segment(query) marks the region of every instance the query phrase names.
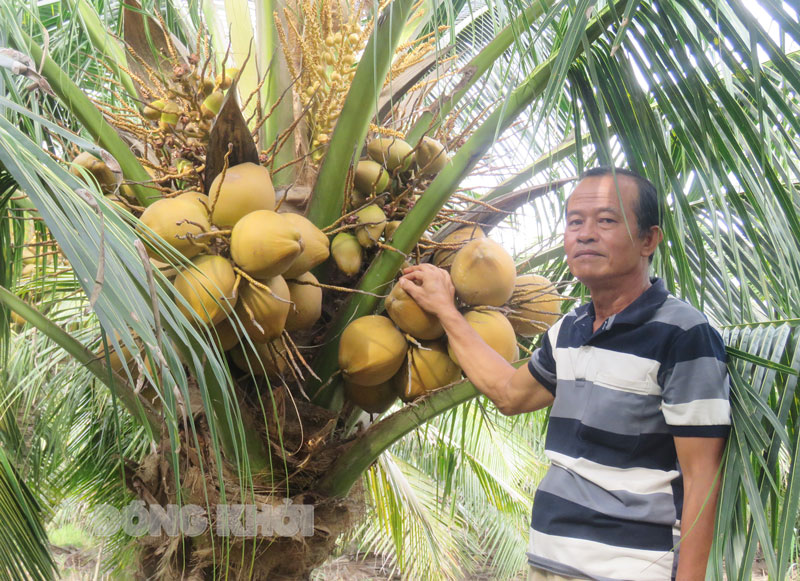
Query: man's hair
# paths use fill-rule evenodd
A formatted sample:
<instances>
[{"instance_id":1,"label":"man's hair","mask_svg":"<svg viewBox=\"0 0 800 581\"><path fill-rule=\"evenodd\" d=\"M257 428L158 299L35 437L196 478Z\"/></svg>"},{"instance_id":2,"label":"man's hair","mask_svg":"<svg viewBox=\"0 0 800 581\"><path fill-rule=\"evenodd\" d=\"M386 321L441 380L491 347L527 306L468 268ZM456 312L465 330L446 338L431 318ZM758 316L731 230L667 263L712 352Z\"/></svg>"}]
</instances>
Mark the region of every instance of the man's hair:
<instances>
[{"instance_id":1,"label":"man's hair","mask_svg":"<svg viewBox=\"0 0 800 581\"><path fill-rule=\"evenodd\" d=\"M601 166L584 171L580 176L579 180L591 177L600 177L608 175L621 175L631 178L637 184L638 198L634 209L640 238L645 236L652 226L662 226L662 214L660 210L657 190L651 182L633 170L607 166Z\"/></svg>"}]
</instances>

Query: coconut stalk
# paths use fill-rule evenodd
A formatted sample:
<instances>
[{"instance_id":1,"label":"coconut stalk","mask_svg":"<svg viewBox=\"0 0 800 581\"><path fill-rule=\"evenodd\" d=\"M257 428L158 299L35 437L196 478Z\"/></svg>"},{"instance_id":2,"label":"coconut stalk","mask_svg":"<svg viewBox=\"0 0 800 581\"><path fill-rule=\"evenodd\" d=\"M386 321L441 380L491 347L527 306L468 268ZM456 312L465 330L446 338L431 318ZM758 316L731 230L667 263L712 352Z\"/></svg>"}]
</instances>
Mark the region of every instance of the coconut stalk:
<instances>
[{"instance_id":1,"label":"coconut stalk","mask_svg":"<svg viewBox=\"0 0 800 581\"><path fill-rule=\"evenodd\" d=\"M318 491L328 496L342 498L346 496L354 484L368 468L388 447L436 416L470 400L480 394L473 384L465 380L451 387L439 390L407 406L371 426L351 443L345 452L336 459L318 485ZM526 364L526 360L514 364L515 368Z\"/></svg>"},{"instance_id":2,"label":"coconut stalk","mask_svg":"<svg viewBox=\"0 0 800 581\"><path fill-rule=\"evenodd\" d=\"M75 116L98 143L113 156L120 166L124 177L131 182L130 185L141 205L148 206L161 197L160 191L141 185L152 180L151 176L147 173L129 147L120 137L112 126L107 123L102 114L83 92L49 56L45 56L40 46L25 31L19 30L8 38L19 51L26 51L39 64L44 60L41 73L47 80L66 108Z\"/></svg>"},{"instance_id":3,"label":"coconut stalk","mask_svg":"<svg viewBox=\"0 0 800 581\"><path fill-rule=\"evenodd\" d=\"M423 136L436 130L447 115L458 103L475 83L490 69L519 36L521 30L529 29L532 23L554 4L551 0L541 0L535 2L519 15L467 64L460 71L461 79L451 92L438 98L431 106L424 111L406 136L406 141L415 145Z\"/></svg>"},{"instance_id":4,"label":"coconut stalk","mask_svg":"<svg viewBox=\"0 0 800 581\"><path fill-rule=\"evenodd\" d=\"M361 58L316 180L312 193L307 216L318 228L323 229L335 222L341 215L348 172L354 156L362 147L369 129L369 124L375 113L381 90L391 67L391 63L414 1L410 0L395 0L381 15Z\"/></svg>"},{"instance_id":5,"label":"coconut stalk","mask_svg":"<svg viewBox=\"0 0 800 581\"><path fill-rule=\"evenodd\" d=\"M158 435L161 431L161 419L148 403L135 395L123 378L105 366L103 360L37 310L4 287L0 286L0 299L6 306L39 330L63 349L77 361L85 367L112 391L113 395L122 403L132 416L148 427L154 440L158 441Z\"/></svg>"},{"instance_id":6,"label":"coconut stalk","mask_svg":"<svg viewBox=\"0 0 800 581\"><path fill-rule=\"evenodd\" d=\"M133 97L138 96L133 80L121 67L127 68L127 57L117 38L109 34L108 30L101 20L95 8L85 0L70 0L71 8L79 13L82 21L87 31L93 47L105 57L104 61L115 74L127 93Z\"/></svg>"},{"instance_id":7,"label":"coconut stalk","mask_svg":"<svg viewBox=\"0 0 800 581\"><path fill-rule=\"evenodd\" d=\"M359 289L373 294L355 294L343 305L323 342L324 346L315 363L314 371L320 378L330 378L338 368L338 339L344 328L350 321L370 313L376 309L380 299L374 294L379 294L387 288L397 273L404 259L403 254L409 254L431 222L460 184L494 143L497 136L510 126L521 113L546 90L559 55L557 52L536 68L520 86L508 98L506 102L498 106L476 130L458 151L449 163L431 183L393 235L392 244L399 252L382 250L374 259L361 280ZM585 29L586 42L576 47L573 59L604 32L626 0L619 0L613 12L607 9ZM332 381L316 394L314 402L325 407L335 406L338 382ZM320 386L313 384L310 391L315 392Z\"/></svg>"},{"instance_id":8,"label":"coconut stalk","mask_svg":"<svg viewBox=\"0 0 800 581\"><path fill-rule=\"evenodd\" d=\"M265 149L269 147L278 139L288 120L294 118L292 82L285 59L278 43L275 18L276 4L283 4L272 0L256 0L256 20L258 32L256 42L259 68L268 75L263 91L262 104L262 111L269 112L275 105L275 109L264 123L259 132L260 146ZM294 132L291 131L282 147L274 153L273 167L280 168L293 160L295 149ZM297 165L290 165L279 172L272 173L273 184L277 187L293 184L297 171Z\"/></svg>"}]
</instances>

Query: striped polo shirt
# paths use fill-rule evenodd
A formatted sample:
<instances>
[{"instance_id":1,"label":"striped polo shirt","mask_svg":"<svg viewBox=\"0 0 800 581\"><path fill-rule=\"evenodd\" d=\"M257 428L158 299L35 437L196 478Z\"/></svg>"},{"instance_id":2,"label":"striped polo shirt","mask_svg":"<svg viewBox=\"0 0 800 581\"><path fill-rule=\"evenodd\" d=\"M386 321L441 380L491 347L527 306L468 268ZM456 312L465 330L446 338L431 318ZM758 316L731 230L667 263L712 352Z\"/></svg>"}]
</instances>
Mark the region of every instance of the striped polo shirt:
<instances>
[{"instance_id":1,"label":"striped polo shirt","mask_svg":"<svg viewBox=\"0 0 800 581\"><path fill-rule=\"evenodd\" d=\"M575 309L550 328L528 365L533 376L555 396L546 439L546 453L552 464L535 494L528 555L530 565L566 576L602 580L667 581L675 575L683 495L682 480L673 437L726 437L730 426L729 388L724 343L702 313L666 292L663 281L654 278L652 286L624 310L607 319L595 333L592 329L595 317L592 302Z\"/></svg>"}]
</instances>

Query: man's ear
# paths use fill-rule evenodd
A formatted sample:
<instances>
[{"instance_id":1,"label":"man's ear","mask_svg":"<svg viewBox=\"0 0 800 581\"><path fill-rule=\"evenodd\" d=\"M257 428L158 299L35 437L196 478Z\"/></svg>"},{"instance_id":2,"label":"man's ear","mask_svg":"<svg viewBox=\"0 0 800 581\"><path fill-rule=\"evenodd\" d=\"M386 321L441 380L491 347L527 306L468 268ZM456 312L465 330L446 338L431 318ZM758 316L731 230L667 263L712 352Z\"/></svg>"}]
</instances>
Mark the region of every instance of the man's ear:
<instances>
[{"instance_id":1,"label":"man's ear","mask_svg":"<svg viewBox=\"0 0 800 581\"><path fill-rule=\"evenodd\" d=\"M644 238L644 244L642 250L642 256L651 256L655 251L658 245L663 239L663 232L659 226L655 225L651 226Z\"/></svg>"}]
</instances>

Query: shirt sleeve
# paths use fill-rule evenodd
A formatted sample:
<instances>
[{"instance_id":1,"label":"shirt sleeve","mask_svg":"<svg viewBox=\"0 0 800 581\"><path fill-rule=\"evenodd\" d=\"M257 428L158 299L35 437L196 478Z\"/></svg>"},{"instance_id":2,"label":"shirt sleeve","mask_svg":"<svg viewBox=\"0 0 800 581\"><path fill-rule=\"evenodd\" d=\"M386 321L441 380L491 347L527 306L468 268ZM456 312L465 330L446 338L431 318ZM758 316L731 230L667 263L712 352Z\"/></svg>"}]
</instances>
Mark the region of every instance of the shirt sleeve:
<instances>
[{"instance_id":1,"label":"shirt sleeve","mask_svg":"<svg viewBox=\"0 0 800 581\"><path fill-rule=\"evenodd\" d=\"M672 435L682 437L727 437L730 427L730 405L729 401L730 383L727 371L725 346L719 333L705 321L684 331L673 341L659 372L659 380L662 390L662 412Z\"/></svg>"},{"instance_id":2,"label":"shirt sleeve","mask_svg":"<svg viewBox=\"0 0 800 581\"><path fill-rule=\"evenodd\" d=\"M556 326L548 331L543 338L542 345L536 349L528 363L528 368L533 377L550 392L555 396L556 388L556 364L553 356L552 341L556 340L550 335L560 326Z\"/></svg>"}]
</instances>

